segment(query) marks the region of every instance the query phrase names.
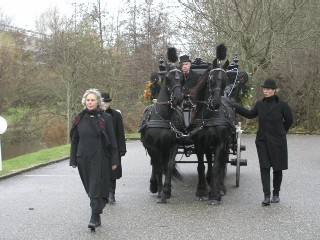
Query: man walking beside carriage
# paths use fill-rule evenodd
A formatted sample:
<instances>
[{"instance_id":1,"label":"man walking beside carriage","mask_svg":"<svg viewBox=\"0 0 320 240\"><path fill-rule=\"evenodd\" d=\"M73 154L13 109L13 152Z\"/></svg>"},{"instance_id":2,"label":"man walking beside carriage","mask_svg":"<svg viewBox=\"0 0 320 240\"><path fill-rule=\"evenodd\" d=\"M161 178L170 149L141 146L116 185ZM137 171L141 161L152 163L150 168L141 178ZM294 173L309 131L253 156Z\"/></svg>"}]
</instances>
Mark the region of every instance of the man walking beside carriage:
<instances>
[{"instance_id":1,"label":"man walking beside carriage","mask_svg":"<svg viewBox=\"0 0 320 240\"><path fill-rule=\"evenodd\" d=\"M282 181L282 170L288 169L288 154L286 134L293 123L292 111L288 103L279 98L276 94L278 87L274 79L268 77L262 86L264 97L262 100L258 100L255 105L250 111L241 106L233 102L229 102L232 107L235 107L236 113L250 119L258 117L259 125L255 141L259 159L262 187L263 185L264 199L261 204L266 207L272 203L280 203L280 198L279 194ZM270 178L270 168L273 168L273 195L271 199Z\"/></svg>"},{"instance_id":2,"label":"man walking beside carriage","mask_svg":"<svg viewBox=\"0 0 320 240\"><path fill-rule=\"evenodd\" d=\"M109 113L112 117L116 140L117 145L119 154L119 163L117 168L111 172L111 176L109 192L109 203L115 203L116 180L121 178L122 177L122 173L121 158L122 157L126 154L126 146L124 129L123 125L123 121L121 113L117 110L112 109L110 106L112 99L109 94L109 93L104 92L100 95L102 95L104 108L106 113Z\"/></svg>"}]
</instances>

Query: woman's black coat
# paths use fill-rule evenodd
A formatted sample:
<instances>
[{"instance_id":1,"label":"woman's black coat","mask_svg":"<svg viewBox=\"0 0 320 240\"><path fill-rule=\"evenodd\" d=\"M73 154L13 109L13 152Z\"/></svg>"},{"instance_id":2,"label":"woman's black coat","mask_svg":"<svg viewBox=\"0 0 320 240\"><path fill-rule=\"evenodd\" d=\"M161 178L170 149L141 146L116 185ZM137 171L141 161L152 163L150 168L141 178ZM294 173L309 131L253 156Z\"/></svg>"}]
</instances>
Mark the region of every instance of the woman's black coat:
<instances>
[{"instance_id":1,"label":"woman's black coat","mask_svg":"<svg viewBox=\"0 0 320 240\"><path fill-rule=\"evenodd\" d=\"M109 192L109 186L111 175L111 165L118 165L118 151L114 132L112 116L104 112L100 112L92 117L84 110L75 118L70 135L71 139L70 166L78 166L78 169L82 182L87 193L90 198L108 198Z\"/></svg>"},{"instance_id":2,"label":"woman's black coat","mask_svg":"<svg viewBox=\"0 0 320 240\"><path fill-rule=\"evenodd\" d=\"M122 177L122 173L121 156L124 156L126 152L126 147L125 134L124 130L123 121L121 113L116 110L110 108L105 111L108 113L113 117L113 122L115 133L116 140L119 154L119 163L118 167L114 170L112 171L112 175L111 179L119 179Z\"/></svg>"},{"instance_id":3,"label":"woman's black coat","mask_svg":"<svg viewBox=\"0 0 320 240\"><path fill-rule=\"evenodd\" d=\"M293 122L292 112L290 107L287 102L281 100L278 96L274 96L272 101L267 101L266 97L262 100L258 100L255 105L250 111L240 106L236 106L236 112L245 117L250 119L258 116L259 126L256 136L256 142L255 140L260 166L260 168L268 168L273 167L274 171L288 169L288 154L286 134Z\"/></svg>"}]
</instances>

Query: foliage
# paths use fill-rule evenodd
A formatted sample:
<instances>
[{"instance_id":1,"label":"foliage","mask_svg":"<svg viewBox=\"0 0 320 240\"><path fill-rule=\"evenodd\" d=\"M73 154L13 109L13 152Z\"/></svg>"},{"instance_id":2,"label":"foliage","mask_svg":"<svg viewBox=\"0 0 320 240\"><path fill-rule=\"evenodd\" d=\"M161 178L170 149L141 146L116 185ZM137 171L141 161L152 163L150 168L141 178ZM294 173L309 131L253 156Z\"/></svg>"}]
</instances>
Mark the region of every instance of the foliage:
<instances>
[{"instance_id":1,"label":"foliage","mask_svg":"<svg viewBox=\"0 0 320 240\"><path fill-rule=\"evenodd\" d=\"M299 125L309 131L319 128L319 119L316 114L316 109L319 109L320 97L317 91L320 87L320 76L318 68L319 62L319 28L320 18L318 13L320 6L309 1L282 1L278 2L268 1L230 1L206 1L202 3L188 2L182 4L186 9L181 16L180 29L188 34L181 35L188 41L199 43L190 45L190 52L203 52L213 59L215 46L223 41L228 46L229 52L237 53L240 58L240 67L247 70L252 80L252 92L253 100L261 98L262 94L260 84L269 76L276 78L281 90L278 95L288 101L293 110L295 122L293 126Z\"/></svg>"},{"instance_id":2,"label":"foliage","mask_svg":"<svg viewBox=\"0 0 320 240\"><path fill-rule=\"evenodd\" d=\"M240 69L245 69L250 77L248 84L250 91L240 99L245 107L251 107L256 100L262 97L260 84L268 76L275 77L280 87L279 95L290 103L294 111L295 129L304 129L310 132L319 130L320 88L319 74L320 56L319 52L320 46L319 36L320 20L319 11L320 5L307 1L241 1L235 0L223 1L172 1L181 8L178 14L165 4L154 1L130 1L114 15L108 12L108 6L103 2L99 0L94 4L85 6L80 4L75 5L78 15L70 18L62 17L56 8L43 13L38 22L38 34L32 35L14 30L0 28L0 111L8 114L20 137L41 137L48 145L61 144L65 142L69 132L71 120L83 107L80 103L82 95L86 89L93 87L111 93L113 108L122 110L126 133L136 132L139 127L141 115L145 108L140 95L144 89L146 100L150 104L150 86L146 86L145 80L152 72L157 71L160 56L164 55L168 46L177 45L178 51L211 62L214 58L216 46L222 42L226 44L230 55L238 54ZM56 129L48 131L48 123ZM251 129L251 121L244 120Z\"/></svg>"},{"instance_id":3,"label":"foliage","mask_svg":"<svg viewBox=\"0 0 320 240\"><path fill-rule=\"evenodd\" d=\"M7 121L11 124L19 123L25 116L31 110L28 108L9 108L7 111L7 115L10 120Z\"/></svg>"},{"instance_id":4,"label":"foliage","mask_svg":"<svg viewBox=\"0 0 320 240\"><path fill-rule=\"evenodd\" d=\"M156 97L152 94L151 88L153 84L151 81L148 81L146 84L146 86L143 93L142 99L145 105L149 105L152 104L152 100Z\"/></svg>"}]
</instances>

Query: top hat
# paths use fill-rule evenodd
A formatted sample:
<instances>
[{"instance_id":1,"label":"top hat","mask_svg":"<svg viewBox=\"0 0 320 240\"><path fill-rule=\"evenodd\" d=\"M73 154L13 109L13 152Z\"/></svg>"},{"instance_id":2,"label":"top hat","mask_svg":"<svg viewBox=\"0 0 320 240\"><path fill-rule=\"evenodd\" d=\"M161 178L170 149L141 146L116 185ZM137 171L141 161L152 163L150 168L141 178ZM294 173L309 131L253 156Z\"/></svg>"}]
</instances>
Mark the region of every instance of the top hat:
<instances>
[{"instance_id":1,"label":"top hat","mask_svg":"<svg viewBox=\"0 0 320 240\"><path fill-rule=\"evenodd\" d=\"M261 87L266 88L272 89L276 89L278 88L276 83L274 79L270 78L269 78L265 80L263 85L261 85Z\"/></svg>"},{"instance_id":2,"label":"top hat","mask_svg":"<svg viewBox=\"0 0 320 240\"><path fill-rule=\"evenodd\" d=\"M184 55L180 56L180 62L191 62L191 61L188 55Z\"/></svg>"},{"instance_id":3,"label":"top hat","mask_svg":"<svg viewBox=\"0 0 320 240\"><path fill-rule=\"evenodd\" d=\"M112 101L112 97L111 99L109 93L103 92L102 94L101 92L102 99L103 97L103 102L108 102Z\"/></svg>"},{"instance_id":4,"label":"top hat","mask_svg":"<svg viewBox=\"0 0 320 240\"><path fill-rule=\"evenodd\" d=\"M158 82L159 78L159 74L157 72L153 72L150 77L150 81L153 83Z\"/></svg>"}]
</instances>

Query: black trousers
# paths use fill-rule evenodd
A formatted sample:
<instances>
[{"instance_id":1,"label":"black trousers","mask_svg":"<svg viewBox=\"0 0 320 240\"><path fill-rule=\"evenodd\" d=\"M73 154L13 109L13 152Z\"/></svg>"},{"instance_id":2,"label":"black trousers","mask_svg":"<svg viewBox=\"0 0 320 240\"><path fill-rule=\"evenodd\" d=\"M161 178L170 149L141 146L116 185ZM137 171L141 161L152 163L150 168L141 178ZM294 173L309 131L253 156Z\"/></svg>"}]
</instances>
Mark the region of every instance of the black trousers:
<instances>
[{"instance_id":1,"label":"black trousers","mask_svg":"<svg viewBox=\"0 0 320 240\"><path fill-rule=\"evenodd\" d=\"M270 197L271 193L270 186L270 168L262 168L260 169L261 175L261 179L263 188L264 196L266 197ZM273 171L273 195L275 196L279 196L280 189L282 181L282 170L278 171Z\"/></svg>"},{"instance_id":2,"label":"black trousers","mask_svg":"<svg viewBox=\"0 0 320 240\"><path fill-rule=\"evenodd\" d=\"M92 210L92 214L102 214L102 211L106 205L108 201L108 199L104 198L90 198L90 206Z\"/></svg>"},{"instance_id":3,"label":"black trousers","mask_svg":"<svg viewBox=\"0 0 320 240\"><path fill-rule=\"evenodd\" d=\"M112 179L111 181L110 179L110 183L109 192L115 194L116 186L116 179Z\"/></svg>"}]
</instances>

